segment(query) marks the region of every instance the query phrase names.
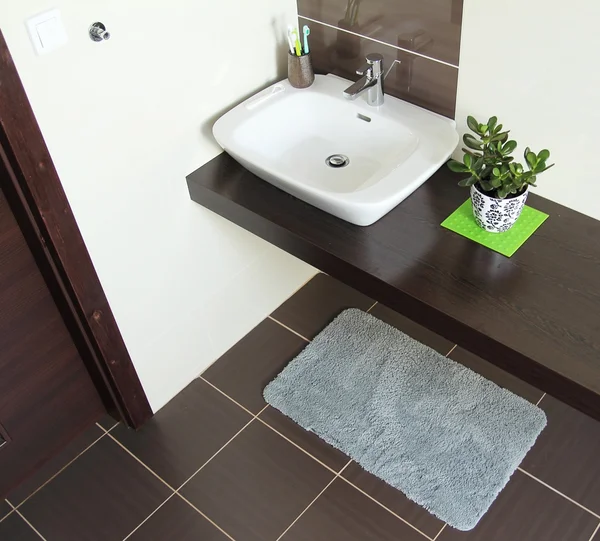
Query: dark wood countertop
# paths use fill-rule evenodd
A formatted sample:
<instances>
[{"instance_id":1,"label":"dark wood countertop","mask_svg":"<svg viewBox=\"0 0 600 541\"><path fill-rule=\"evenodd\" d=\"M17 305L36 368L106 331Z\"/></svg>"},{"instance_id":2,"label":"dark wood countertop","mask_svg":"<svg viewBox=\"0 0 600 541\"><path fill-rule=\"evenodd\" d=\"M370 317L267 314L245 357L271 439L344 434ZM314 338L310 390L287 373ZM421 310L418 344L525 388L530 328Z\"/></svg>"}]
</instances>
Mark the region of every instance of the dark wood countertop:
<instances>
[{"instance_id":1,"label":"dark wood countertop","mask_svg":"<svg viewBox=\"0 0 600 541\"><path fill-rule=\"evenodd\" d=\"M259 179L223 153L187 177L191 198L198 203L517 376L600 420L600 222L533 194L527 203L551 216L512 258L507 258L441 227L440 223L468 197L468 191L457 187L455 175L444 167L398 207L372 226L362 227L351 225L297 199Z\"/></svg>"}]
</instances>

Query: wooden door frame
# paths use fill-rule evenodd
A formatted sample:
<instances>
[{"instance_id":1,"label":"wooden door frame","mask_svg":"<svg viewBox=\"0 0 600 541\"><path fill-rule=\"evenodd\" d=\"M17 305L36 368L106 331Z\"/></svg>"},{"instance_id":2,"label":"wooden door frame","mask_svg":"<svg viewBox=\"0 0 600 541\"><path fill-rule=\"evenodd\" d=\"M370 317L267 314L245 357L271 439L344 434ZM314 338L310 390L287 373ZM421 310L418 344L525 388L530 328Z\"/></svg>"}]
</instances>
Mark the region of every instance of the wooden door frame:
<instances>
[{"instance_id":1,"label":"wooden door frame","mask_svg":"<svg viewBox=\"0 0 600 541\"><path fill-rule=\"evenodd\" d=\"M61 313L108 411L133 428L138 428L153 414L89 255L4 38L0 30L0 181L7 198Z\"/></svg>"}]
</instances>

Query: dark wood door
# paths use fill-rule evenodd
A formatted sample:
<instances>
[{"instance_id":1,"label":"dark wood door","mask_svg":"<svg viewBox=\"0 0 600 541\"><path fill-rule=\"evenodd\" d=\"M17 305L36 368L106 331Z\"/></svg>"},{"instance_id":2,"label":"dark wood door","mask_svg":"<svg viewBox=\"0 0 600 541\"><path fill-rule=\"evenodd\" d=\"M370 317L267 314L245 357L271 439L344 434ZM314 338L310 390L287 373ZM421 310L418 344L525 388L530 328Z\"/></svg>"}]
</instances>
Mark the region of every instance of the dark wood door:
<instances>
[{"instance_id":1,"label":"dark wood door","mask_svg":"<svg viewBox=\"0 0 600 541\"><path fill-rule=\"evenodd\" d=\"M88 373L6 199L4 192L0 191L0 497L81 431L100 417L105 410Z\"/></svg>"}]
</instances>

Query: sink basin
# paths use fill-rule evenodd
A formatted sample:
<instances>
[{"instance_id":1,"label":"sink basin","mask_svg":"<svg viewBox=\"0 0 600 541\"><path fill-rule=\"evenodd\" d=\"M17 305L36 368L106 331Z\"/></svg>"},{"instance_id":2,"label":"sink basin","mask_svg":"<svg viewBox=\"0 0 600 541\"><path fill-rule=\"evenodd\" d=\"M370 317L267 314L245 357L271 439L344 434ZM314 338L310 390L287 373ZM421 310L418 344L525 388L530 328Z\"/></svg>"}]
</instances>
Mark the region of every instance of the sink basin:
<instances>
[{"instance_id":1,"label":"sink basin","mask_svg":"<svg viewBox=\"0 0 600 541\"><path fill-rule=\"evenodd\" d=\"M243 102L220 118L214 126L213 133L219 144L242 165L264 180L316 207L354 224L364 226L372 224L400 203L428 179L450 156L459 141L454 121L388 95L383 106L375 108L367 105L363 97L348 102L341 93L351 82L333 75L317 75L314 84L307 89L294 89L287 80L275 84Z\"/></svg>"}]
</instances>

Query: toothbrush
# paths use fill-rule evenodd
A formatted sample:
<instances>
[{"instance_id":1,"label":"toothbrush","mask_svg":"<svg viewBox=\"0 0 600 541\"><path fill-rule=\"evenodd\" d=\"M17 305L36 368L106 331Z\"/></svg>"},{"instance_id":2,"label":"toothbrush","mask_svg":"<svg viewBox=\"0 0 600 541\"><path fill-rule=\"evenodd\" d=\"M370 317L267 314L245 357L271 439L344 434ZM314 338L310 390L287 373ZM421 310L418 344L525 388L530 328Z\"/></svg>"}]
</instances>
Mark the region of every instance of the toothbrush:
<instances>
[{"instance_id":1,"label":"toothbrush","mask_svg":"<svg viewBox=\"0 0 600 541\"><path fill-rule=\"evenodd\" d=\"M308 37L310 34L310 28L306 25L305 24L303 28L304 42L304 54L308 54L310 52L309 50Z\"/></svg>"},{"instance_id":2,"label":"toothbrush","mask_svg":"<svg viewBox=\"0 0 600 541\"><path fill-rule=\"evenodd\" d=\"M292 37L294 41L295 47L296 56L301 56L302 52L301 51L301 46L298 34L298 31L295 27L292 32Z\"/></svg>"},{"instance_id":3,"label":"toothbrush","mask_svg":"<svg viewBox=\"0 0 600 541\"><path fill-rule=\"evenodd\" d=\"M292 34L294 30L291 24L290 26L289 24L288 29L287 36L290 52L293 56L295 53L295 47L294 40L292 36Z\"/></svg>"}]
</instances>

